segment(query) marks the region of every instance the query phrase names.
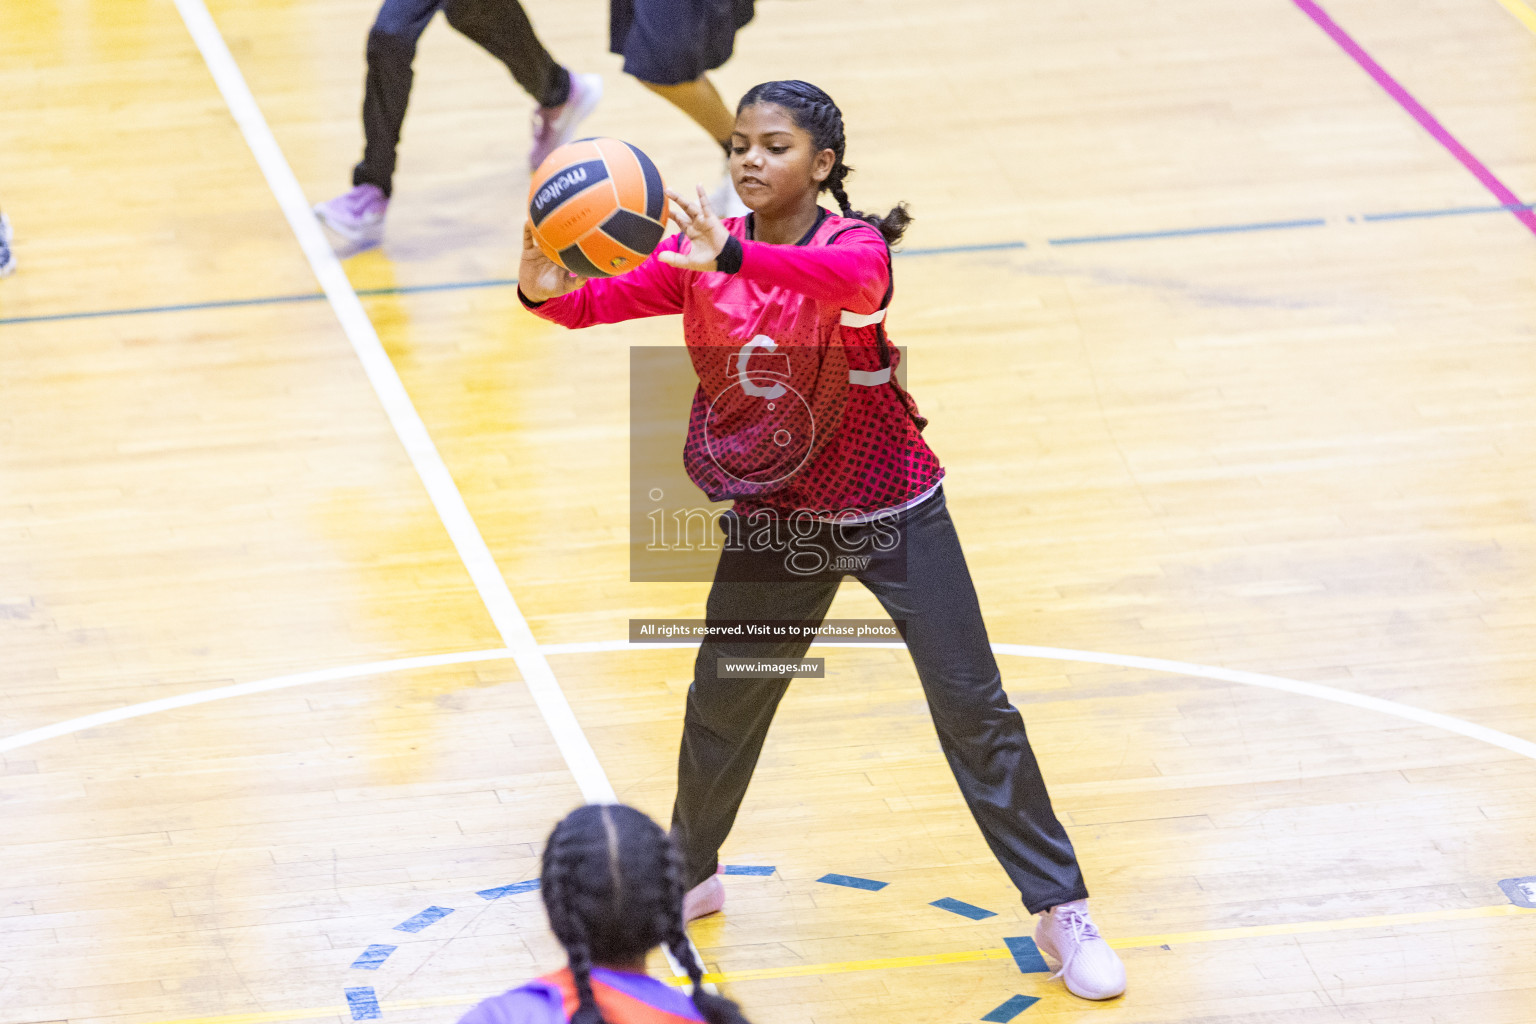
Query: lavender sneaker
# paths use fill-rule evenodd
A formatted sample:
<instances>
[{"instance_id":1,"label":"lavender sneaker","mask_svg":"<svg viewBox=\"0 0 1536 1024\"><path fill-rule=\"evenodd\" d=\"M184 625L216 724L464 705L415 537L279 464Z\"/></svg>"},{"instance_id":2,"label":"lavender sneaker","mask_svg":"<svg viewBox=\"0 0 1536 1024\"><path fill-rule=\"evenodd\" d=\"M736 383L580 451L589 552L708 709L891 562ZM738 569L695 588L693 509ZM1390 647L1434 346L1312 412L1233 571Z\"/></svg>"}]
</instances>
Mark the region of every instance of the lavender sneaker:
<instances>
[{"instance_id":1,"label":"lavender sneaker","mask_svg":"<svg viewBox=\"0 0 1536 1024\"><path fill-rule=\"evenodd\" d=\"M8 217L0 213L0 278L9 275L16 269L16 261L11 246L12 231Z\"/></svg>"},{"instance_id":2,"label":"lavender sneaker","mask_svg":"<svg viewBox=\"0 0 1536 1024\"><path fill-rule=\"evenodd\" d=\"M1121 995L1126 989L1126 973L1122 962L1106 940L1101 937L1088 912L1087 900L1079 900L1060 905L1040 915L1035 936L1037 948L1062 966L1053 977L1061 977L1069 991L1083 999L1104 1000Z\"/></svg>"},{"instance_id":3,"label":"lavender sneaker","mask_svg":"<svg viewBox=\"0 0 1536 1024\"><path fill-rule=\"evenodd\" d=\"M570 92L564 104L556 107L539 107L533 114L533 144L529 156L530 169L535 169L556 149L572 140L580 123L590 114L602 97L603 87L601 75L595 74L571 75Z\"/></svg>"},{"instance_id":4,"label":"lavender sneaker","mask_svg":"<svg viewBox=\"0 0 1536 1024\"><path fill-rule=\"evenodd\" d=\"M314 211L321 223L354 245L363 248L377 245L382 241L385 217L389 201L381 189L371 183L356 186L340 196L316 205Z\"/></svg>"}]
</instances>

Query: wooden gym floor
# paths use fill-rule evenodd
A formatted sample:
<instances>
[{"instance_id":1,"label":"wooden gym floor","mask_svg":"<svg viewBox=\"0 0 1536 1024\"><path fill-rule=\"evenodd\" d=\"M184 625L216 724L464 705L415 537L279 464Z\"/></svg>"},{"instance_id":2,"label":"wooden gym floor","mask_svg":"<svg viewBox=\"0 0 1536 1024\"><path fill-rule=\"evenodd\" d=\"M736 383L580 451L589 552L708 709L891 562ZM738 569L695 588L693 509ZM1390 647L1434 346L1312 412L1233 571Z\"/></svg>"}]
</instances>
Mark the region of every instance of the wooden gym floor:
<instances>
[{"instance_id":1,"label":"wooden gym floor","mask_svg":"<svg viewBox=\"0 0 1536 1024\"><path fill-rule=\"evenodd\" d=\"M1004 940L1031 929L948 777L903 651L830 648L826 680L800 682L785 702L725 861L767 871L728 878L728 912L692 929L712 971L760 1024L1016 1021L1531 1024L1536 1018L1536 913L1514 905L1536 865L1536 215L1501 205L1536 200L1536 11L1522 0L1070 2L765 0L718 80L731 97L766 77L815 79L846 108L857 205L910 201L916 214L892 314L996 643L1004 669L1088 872L1098 920L1128 962L1128 996L1091 1006L1009 956ZM540 842L554 819L602 787L665 819L691 652L626 646L630 617L697 615L705 586L627 582L628 347L678 342L670 319L567 334L522 312L513 291L529 105L496 64L438 21L424 37L386 246L344 264L367 317L343 322L351 290L337 277L326 299L267 178L290 165L308 203L342 191L358 152L362 45L374 0L211 0L212 19L278 145L265 176L191 34L199 0L63 0L0 6L0 203L14 221L20 269L0 297L0 1022L271 1024L294 1021L452 1022L469 1003L560 963L531 890ZM528 9L557 58L604 75L608 93L588 128L640 144L675 184L718 177L718 156L692 124L617 72L601 0L532 0ZM874 602L850 585L833 614L874 615ZM412 463L375 384L410 438L437 446ZM993 912L979 921L930 905L945 897ZM830 873L889 883L876 891L817 881ZM363 371L371 329L390 359Z\"/></svg>"}]
</instances>

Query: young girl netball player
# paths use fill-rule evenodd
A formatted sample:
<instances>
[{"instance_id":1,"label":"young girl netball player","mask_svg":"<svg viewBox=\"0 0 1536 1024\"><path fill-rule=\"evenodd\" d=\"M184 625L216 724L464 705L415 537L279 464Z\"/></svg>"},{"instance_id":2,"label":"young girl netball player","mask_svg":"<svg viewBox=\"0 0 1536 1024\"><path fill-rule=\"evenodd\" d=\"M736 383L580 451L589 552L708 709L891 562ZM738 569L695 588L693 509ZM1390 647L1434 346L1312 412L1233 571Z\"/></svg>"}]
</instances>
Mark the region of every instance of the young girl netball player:
<instances>
[{"instance_id":1,"label":"young girl netball player","mask_svg":"<svg viewBox=\"0 0 1536 1024\"><path fill-rule=\"evenodd\" d=\"M571 328L678 312L699 382L683 457L690 476L712 500L735 499L705 615L712 625L765 619L819 624L847 572L871 590L897 624L915 663L946 758L985 838L1039 923L1036 942L1061 963L1066 987L1083 998L1111 998L1125 989L1124 967L1087 916L1087 891L1072 845L1054 813L1021 719L1002 688L971 578L941 490L942 467L919 433L925 422L891 375L897 354L885 337L883 319L892 291L889 244L899 239L909 219L902 205L880 218L852 210L843 185L848 169L841 112L825 92L801 81L760 84L742 97L732 138L731 173L750 215L720 221L700 191L698 204L672 195L683 233L666 238L644 264L621 277L581 281L541 255L526 227L519 293L538 315ZM687 702L672 829L685 857L689 919L721 908L724 888L713 873L789 678L720 677L719 658L802 658L808 640L771 644L709 639L700 648ZM753 374L755 357L773 357L781 378ZM821 191L831 191L842 215L818 207ZM790 416L810 393L808 416Z\"/></svg>"},{"instance_id":2,"label":"young girl netball player","mask_svg":"<svg viewBox=\"0 0 1536 1024\"><path fill-rule=\"evenodd\" d=\"M462 1024L748 1024L733 1002L700 989L701 969L685 937L681 912L684 886L682 857L668 835L644 813L624 805L589 805L577 809L556 825L546 844L542 860L541 893L552 930L566 951L569 966L480 1003L460 1019ZM646 954L663 942L688 972L694 990L691 996L644 973Z\"/></svg>"}]
</instances>

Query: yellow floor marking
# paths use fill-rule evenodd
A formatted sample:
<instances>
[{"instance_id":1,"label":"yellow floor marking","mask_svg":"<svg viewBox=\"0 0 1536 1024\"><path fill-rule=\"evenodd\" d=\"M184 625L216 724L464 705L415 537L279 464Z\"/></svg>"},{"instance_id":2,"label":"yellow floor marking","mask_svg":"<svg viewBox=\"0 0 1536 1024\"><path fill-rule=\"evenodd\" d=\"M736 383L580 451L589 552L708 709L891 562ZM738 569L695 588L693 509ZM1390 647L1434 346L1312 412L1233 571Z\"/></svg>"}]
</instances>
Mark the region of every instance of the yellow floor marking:
<instances>
[{"instance_id":1,"label":"yellow floor marking","mask_svg":"<svg viewBox=\"0 0 1536 1024\"><path fill-rule=\"evenodd\" d=\"M1497 1L1525 25L1531 32L1536 33L1536 10L1519 0L1499 0Z\"/></svg>"},{"instance_id":2,"label":"yellow floor marking","mask_svg":"<svg viewBox=\"0 0 1536 1024\"><path fill-rule=\"evenodd\" d=\"M1118 949L1145 948L1207 942L1399 926L1480 918L1536 916L1536 911L1505 905L1342 919L1136 936L1111 940L1111 946ZM709 973L703 976L706 982L727 983L996 960L1012 960L1011 952L1005 948L912 956ZM178 1019L155 1024L280 1024L350 1014L348 1007L339 1005L318 1008ZM380 1003L382 1012L456 1005L468 1006L486 997L489 992ZM686 984L686 979L667 977L658 979L674 985Z\"/></svg>"}]
</instances>

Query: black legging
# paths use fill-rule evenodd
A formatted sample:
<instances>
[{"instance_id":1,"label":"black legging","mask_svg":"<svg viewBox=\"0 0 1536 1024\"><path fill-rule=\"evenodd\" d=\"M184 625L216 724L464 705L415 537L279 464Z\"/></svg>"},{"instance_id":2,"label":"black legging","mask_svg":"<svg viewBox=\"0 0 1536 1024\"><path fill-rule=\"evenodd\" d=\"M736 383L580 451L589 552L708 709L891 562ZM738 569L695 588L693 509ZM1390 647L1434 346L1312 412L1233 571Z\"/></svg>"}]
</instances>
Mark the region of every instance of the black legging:
<instances>
[{"instance_id":1,"label":"black legging","mask_svg":"<svg viewBox=\"0 0 1536 1024\"><path fill-rule=\"evenodd\" d=\"M449 24L504 63L520 86L542 106L557 106L565 102L570 90L569 71L554 61L539 41L518 0L385 0L369 33L367 44L367 72L363 110L365 145L363 161L354 168L353 185L372 184L390 195L398 145L413 79L412 65L417 41L438 9L442 8Z\"/></svg>"},{"instance_id":2,"label":"black legging","mask_svg":"<svg viewBox=\"0 0 1536 1024\"><path fill-rule=\"evenodd\" d=\"M904 544L884 553L865 543L860 550L873 558L856 576L876 597L899 626L913 658L945 756L982 833L1032 914L1088 895L1070 840L1054 813L1020 715L1005 695L961 547L941 491L895 519ZM803 658L809 641L767 643L710 641L701 644L687 701L672 829L685 854L690 884L697 884L716 870L718 853L734 822L777 705L789 686L789 678L719 677L717 658ZM725 549L707 603L707 621L719 624L745 620L784 620L820 623L831 604L843 572L799 576L785 568L783 552L758 554Z\"/></svg>"}]
</instances>

